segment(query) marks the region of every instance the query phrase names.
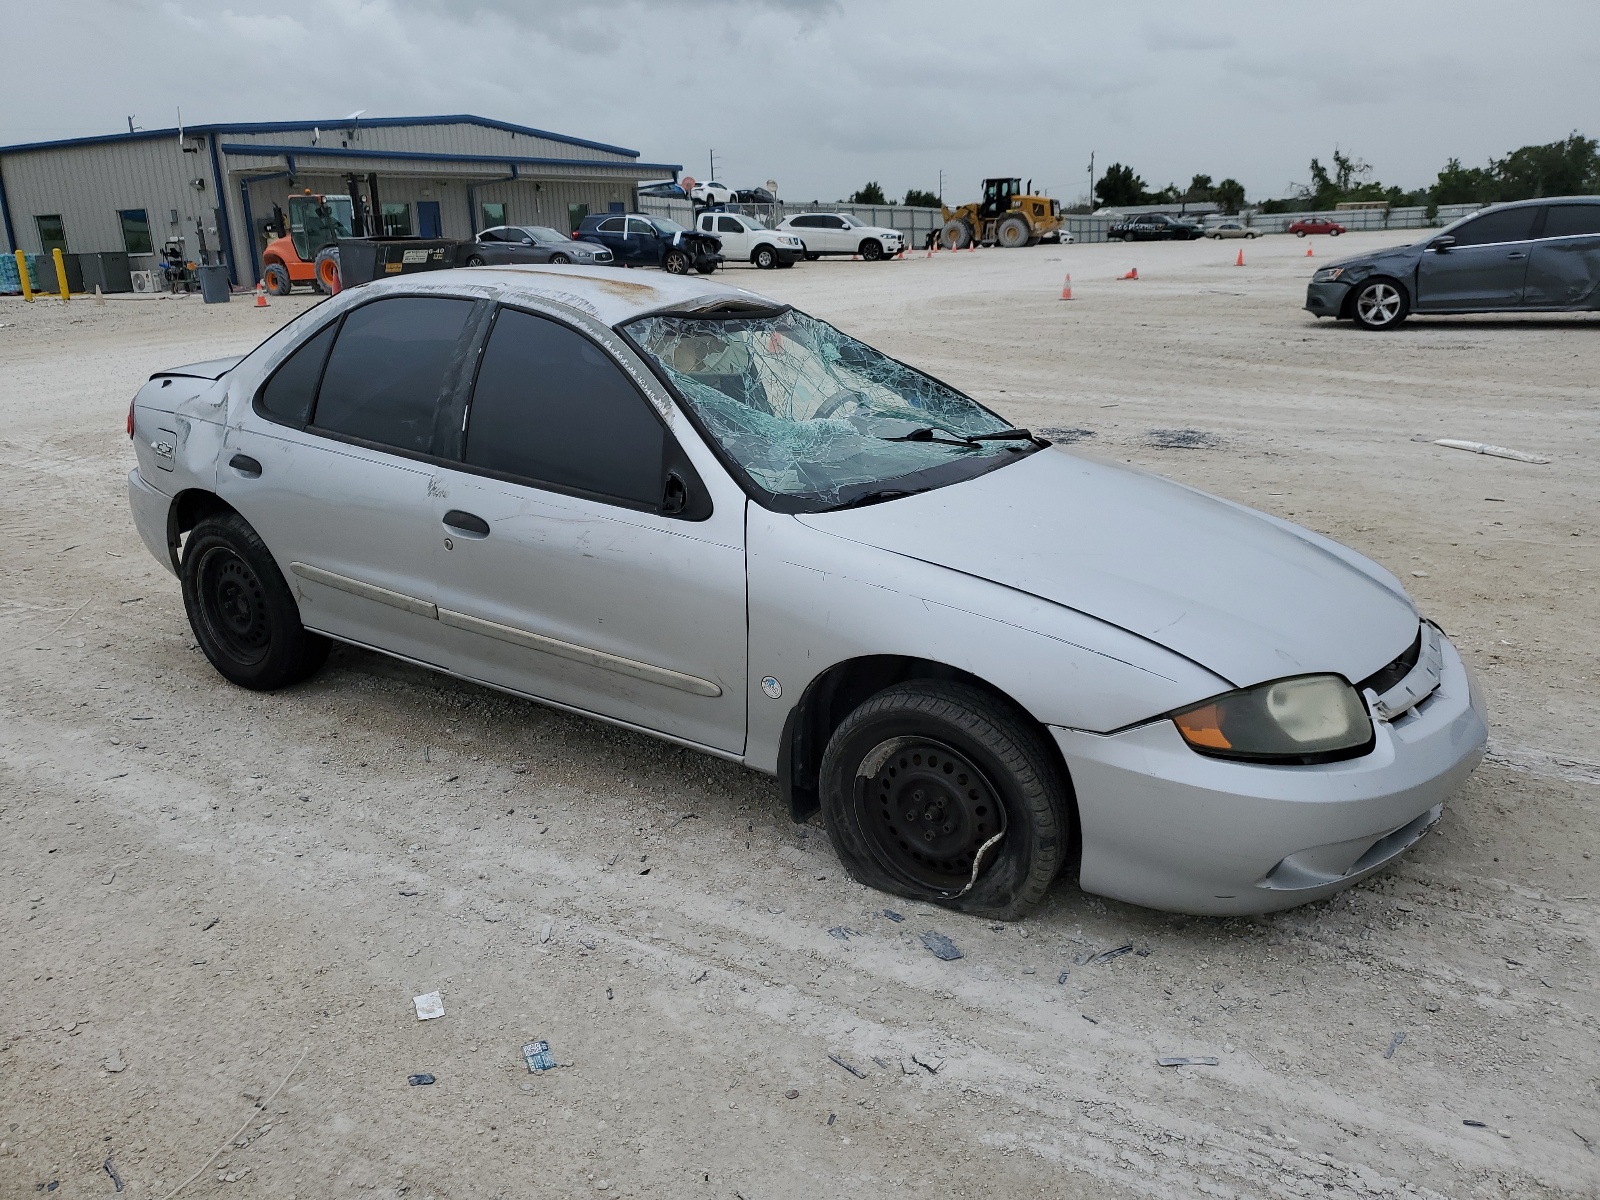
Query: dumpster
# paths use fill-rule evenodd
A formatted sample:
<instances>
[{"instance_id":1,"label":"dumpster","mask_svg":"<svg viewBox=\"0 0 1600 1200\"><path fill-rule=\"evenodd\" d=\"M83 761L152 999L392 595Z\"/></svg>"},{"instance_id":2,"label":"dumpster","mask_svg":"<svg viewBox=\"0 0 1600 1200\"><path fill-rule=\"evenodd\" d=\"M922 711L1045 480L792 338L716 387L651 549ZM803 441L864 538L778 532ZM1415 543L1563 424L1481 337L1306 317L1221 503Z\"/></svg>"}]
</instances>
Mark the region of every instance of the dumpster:
<instances>
[{"instance_id":1,"label":"dumpster","mask_svg":"<svg viewBox=\"0 0 1600 1200\"><path fill-rule=\"evenodd\" d=\"M82 277L83 291L92 293L97 285L104 294L125 293L133 290L132 285L129 254L123 252L104 252L100 253L85 253L76 255Z\"/></svg>"},{"instance_id":2,"label":"dumpster","mask_svg":"<svg viewBox=\"0 0 1600 1200\"><path fill-rule=\"evenodd\" d=\"M339 238L338 243L340 286L344 288L399 274L445 269L455 266L460 242L452 239L408 237L379 237L375 238Z\"/></svg>"},{"instance_id":3,"label":"dumpster","mask_svg":"<svg viewBox=\"0 0 1600 1200\"><path fill-rule=\"evenodd\" d=\"M200 281L203 299L206 304L230 302L230 287L228 275L228 267L224 264L199 265L196 272Z\"/></svg>"},{"instance_id":4,"label":"dumpster","mask_svg":"<svg viewBox=\"0 0 1600 1200\"><path fill-rule=\"evenodd\" d=\"M52 254L35 254L26 256L32 287L36 293L59 294L60 286ZM63 259L69 292L83 292L82 277L77 254L64 254Z\"/></svg>"}]
</instances>

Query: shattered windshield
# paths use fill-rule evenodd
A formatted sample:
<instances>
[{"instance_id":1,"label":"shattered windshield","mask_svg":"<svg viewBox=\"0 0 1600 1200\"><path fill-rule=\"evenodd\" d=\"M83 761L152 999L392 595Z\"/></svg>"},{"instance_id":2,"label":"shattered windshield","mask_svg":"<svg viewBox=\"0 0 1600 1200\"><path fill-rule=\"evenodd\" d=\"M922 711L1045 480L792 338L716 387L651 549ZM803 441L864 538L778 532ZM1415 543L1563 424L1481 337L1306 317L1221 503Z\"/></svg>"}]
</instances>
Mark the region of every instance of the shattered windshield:
<instances>
[{"instance_id":1,"label":"shattered windshield","mask_svg":"<svg viewBox=\"0 0 1600 1200\"><path fill-rule=\"evenodd\" d=\"M969 478L1014 461L1037 448L1037 444L970 398L803 313L787 310L758 316L653 315L628 323L626 332L678 390L710 435L758 487L772 494L784 509L817 510L888 499Z\"/></svg>"}]
</instances>

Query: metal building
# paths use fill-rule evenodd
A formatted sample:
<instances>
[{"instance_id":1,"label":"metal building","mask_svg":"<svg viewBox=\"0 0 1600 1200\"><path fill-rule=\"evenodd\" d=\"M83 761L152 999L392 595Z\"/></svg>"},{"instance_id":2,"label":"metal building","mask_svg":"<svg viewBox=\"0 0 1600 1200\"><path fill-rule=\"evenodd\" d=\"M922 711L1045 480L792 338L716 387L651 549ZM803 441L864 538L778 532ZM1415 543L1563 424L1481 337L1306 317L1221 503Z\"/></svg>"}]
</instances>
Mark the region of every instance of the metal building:
<instances>
[{"instance_id":1,"label":"metal building","mask_svg":"<svg viewBox=\"0 0 1600 1200\"><path fill-rule=\"evenodd\" d=\"M470 115L193 126L0 147L0 210L7 250L43 254L58 246L66 253L127 252L134 270L150 270L168 238L179 235L192 261L225 261L235 284L259 279L266 227L291 190L361 195L387 234L470 238L483 228L504 223L539 224L570 231L588 212L636 209L639 183L679 174L680 165L640 162L638 151Z\"/></svg>"}]
</instances>

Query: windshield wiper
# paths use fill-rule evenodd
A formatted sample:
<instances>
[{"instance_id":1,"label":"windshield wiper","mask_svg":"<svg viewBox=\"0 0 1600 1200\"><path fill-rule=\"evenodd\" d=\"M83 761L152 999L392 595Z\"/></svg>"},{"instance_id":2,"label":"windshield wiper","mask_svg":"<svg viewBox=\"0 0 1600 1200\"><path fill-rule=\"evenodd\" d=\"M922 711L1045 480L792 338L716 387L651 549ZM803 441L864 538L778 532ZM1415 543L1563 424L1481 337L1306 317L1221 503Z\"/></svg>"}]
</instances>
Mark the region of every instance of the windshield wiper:
<instances>
[{"instance_id":1,"label":"windshield wiper","mask_svg":"<svg viewBox=\"0 0 1600 1200\"><path fill-rule=\"evenodd\" d=\"M916 494L927 489L891 489L874 490L864 493L838 506L842 509L860 507L905 497Z\"/></svg>"},{"instance_id":2,"label":"windshield wiper","mask_svg":"<svg viewBox=\"0 0 1600 1200\"><path fill-rule=\"evenodd\" d=\"M956 445L973 445L992 440L1018 440L1037 441L1029 430L1016 428L974 435L965 435L938 426L917 428L904 435L880 439L888 441L933 442ZM936 430L951 434L953 439L935 437Z\"/></svg>"}]
</instances>

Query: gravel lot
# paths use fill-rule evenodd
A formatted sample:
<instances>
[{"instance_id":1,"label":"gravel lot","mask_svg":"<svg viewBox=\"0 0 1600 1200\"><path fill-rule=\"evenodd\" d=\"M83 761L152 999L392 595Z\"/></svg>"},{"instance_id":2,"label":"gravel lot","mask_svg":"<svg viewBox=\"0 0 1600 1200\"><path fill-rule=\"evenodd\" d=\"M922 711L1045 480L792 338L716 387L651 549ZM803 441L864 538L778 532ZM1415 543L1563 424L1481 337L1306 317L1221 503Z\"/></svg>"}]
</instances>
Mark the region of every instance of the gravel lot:
<instances>
[{"instance_id":1,"label":"gravel lot","mask_svg":"<svg viewBox=\"0 0 1600 1200\"><path fill-rule=\"evenodd\" d=\"M1282 515L1339 538L1390 566L1458 642L1491 697L1493 751L1430 837L1394 870L1325 903L1263 919L1185 919L1087 898L1066 878L1035 918L1007 928L876 895L843 877L818 826L792 826L771 780L733 766L347 649L307 686L264 697L225 685L193 646L175 581L142 549L126 512L126 403L152 370L247 349L310 299L206 307L190 299L0 303L0 1198L113 1195L107 1157L132 1197L163 1197L203 1166L184 1196L631 1197L971 1196L1114 1197L1594 1196L1600 1176L1596 691L1600 678L1600 318L1445 318L1378 335L1315 321L1299 308L1310 268L1382 237L1303 241L1217 243L1053 247L726 273L729 280L786 298L965 388L1019 423ZM1441 449L1438 436L1488 441L1550 456L1539 466ZM547 1038L559 1069L528 1075L520 1045ZM917 940L928 929L952 937L966 957L941 963ZM439 989L446 1017L419 1023L411 997ZM1217 1067L1159 1068L1157 1055L1216 1055ZM1084 961L1130 942L1140 953Z\"/></svg>"}]
</instances>

